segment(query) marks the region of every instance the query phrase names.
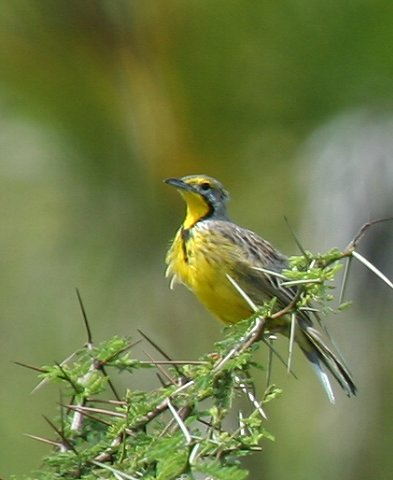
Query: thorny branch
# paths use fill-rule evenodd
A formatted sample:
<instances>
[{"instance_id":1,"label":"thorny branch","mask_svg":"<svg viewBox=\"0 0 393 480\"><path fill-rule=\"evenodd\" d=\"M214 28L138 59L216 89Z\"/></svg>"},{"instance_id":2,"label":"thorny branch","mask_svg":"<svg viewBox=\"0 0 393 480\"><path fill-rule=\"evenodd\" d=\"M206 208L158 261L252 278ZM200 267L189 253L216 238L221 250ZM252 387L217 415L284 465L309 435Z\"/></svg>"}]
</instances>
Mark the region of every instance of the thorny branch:
<instances>
[{"instance_id":1,"label":"thorny branch","mask_svg":"<svg viewBox=\"0 0 393 480\"><path fill-rule=\"evenodd\" d=\"M97 465L111 460L116 449L123 443L126 436L132 437L139 431L145 430L151 422L165 412L169 412L172 416L171 429L178 429L183 433L188 445L192 445L193 438L184 422L192 411L192 404L196 401L192 394L186 402L183 395L181 407L176 407L176 401L181 394L195 386L196 381L184 374L182 368L188 365L203 365L209 363L202 361L174 361L154 342L142 332L139 333L163 356L165 360L154 360L151 356L149 361L141 362L159 368L166 379L174 389L161 401L131 424L127 424L120 434L113 439L109 448L99 454L90 462ZM293 313L295 327L295 316L305 307L298 304L308 283L318 283L318 279L297 283L297 290L291 301L283 308L278 311L272 311L267 308L262 309L253 302L229 274L228 279L254 312L255 317L252 325L238 343L225 355L216 360L212 368L213 379L221 375L228 362L244 353L256 342L261 340L270 346L265 337L266 324ZM79 379L76 386L63 367L76 355L72 355L58 365L62 378L74 387L76 400L65 407L73 412L70 431L78 436L82 431L85 419L94 420L108 426L109 423L101 419L101 415L126 419L128 414L108 409L91 407L86 404L93 400L78 394L78 388L88 384L94 374L106 376L116 401L105 401L108 405L116 407L122 406L127 407L127 402L121 401L104 369L106 362L93 359L90 367L85 375ZM393 284L385 276L358 253L356 249L362 237L371 226L393 219L389 218L365 223L345 249L324 261L323 256L312 257L303 248L302 250L308 269L316 265L323 270L333 263L345 259L357 258L393 289ZM63 431L47 420L61 440L55 441L32 435L27 436L57 447L62 451L74 451L75 455L79 455L74 447L72 438L66 438ZM262 405L255 397L241 377L235 375L234 380L238 387L248 398L255 409L262 417L266 418ZM93 337L84 306L78 289L77 294L87 335L87 342L84 348L93 352ZM134 345L130 344L110 357L111 361ZM162 366L167 365L175 368L177 376L172 376ZM17 362L20 365L45 373L45 369L38 368ZM197 396L199 402L208 397L209 392ZM243 420L241 419L239 430L244 430ZM197 442L192 450L196 457ZM278 355L272 347L273 354ZM278 275L285 281L285 277ZM43 380L40 385L47 382Z\"/></svg>"}]
</instances>

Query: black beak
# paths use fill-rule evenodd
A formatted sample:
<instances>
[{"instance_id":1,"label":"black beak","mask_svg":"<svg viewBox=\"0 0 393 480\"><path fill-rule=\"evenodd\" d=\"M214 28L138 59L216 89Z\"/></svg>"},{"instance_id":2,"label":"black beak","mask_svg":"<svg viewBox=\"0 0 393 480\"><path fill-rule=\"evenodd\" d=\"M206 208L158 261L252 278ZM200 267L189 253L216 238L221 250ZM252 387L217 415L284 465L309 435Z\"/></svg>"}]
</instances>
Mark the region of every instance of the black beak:
<instances>
[{"instance_id":1,"label":"black beak","mask_svg":"<svg viewBox=\"0 0 393 480\"><path fill-rule=\"evenodd\" d=\"M165 183L178 189L180 189L190 191L194 191L194 190L193 186L189 184L178 178L167 178L169 179L165 179L164 182Z\"/></svg>"}]
</instances>

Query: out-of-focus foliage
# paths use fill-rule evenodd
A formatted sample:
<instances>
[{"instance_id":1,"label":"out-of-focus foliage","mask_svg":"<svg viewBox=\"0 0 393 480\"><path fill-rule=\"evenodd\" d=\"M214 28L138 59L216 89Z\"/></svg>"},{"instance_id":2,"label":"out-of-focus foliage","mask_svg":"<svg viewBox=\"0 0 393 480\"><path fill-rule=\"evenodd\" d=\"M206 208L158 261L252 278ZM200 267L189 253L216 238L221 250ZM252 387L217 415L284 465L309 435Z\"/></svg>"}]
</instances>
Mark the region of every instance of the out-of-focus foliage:
<instances>
[{"instance_id":1,"label":"out-of-focus foliage","mask_svg":"<svg viewBox=\"0 0 393 480\"><path fill-rule=\"evenodd\" d=\"M258 231L290 254L297 251L283 219L286 214L295 230L305 203L317 205L317 197L332 200L330 212L338 213L345 204L350 217L360 216L356 230L365 219L365 206L346 193L362 191L360 198L372 198L381 183L370 180L384 163L372 163L361 183L357 180L367 162L378 156L373 148L361 160L350 147L376 130L380 117L389 118L393 93L393 3L387 0L241 2L233 0L100 1L96 0L17 0L0 2L0 127L1 303L2 331L0 351L3 373L0 401L0 476L34 469L45 450L22 436L22 432L46 433L39 416L43 411L49 415L57 393L43 389L31 396L32 376L10 363L10 359L39 364L62 360L70 349L79 347L82 331L74 288L79 287L99 337L133 334L137 327L156 334L173 357L200 355L220 336L220 329L183 289L170 294L163 276L163 255L182 214L182 203L160 183L163 177L202 172L219 177L232 193L231 213L235 220ZM251 465L267 478L284 478L290 469L292 479L371 478L392 471L389 393L392 388L387 350L382 365L378 341L391 345L392 323L382 323L374 309L365 318L337 325L342 347L356 377L361 378L359 399L341 402L333 409L326 403L314 378L296 361L299 382L287 378L278 365L273 372L287 393L274 407L269 428L277 433L277 445L268 445L262 465ZM299 161L300 147L313 131L332 117L359 108L376 112L365 128L349 130L354 117L348 114L345 120L315 139L308 163ZM329 216L322 234L315 217L328 214L308 208L310 238L319 234L330 248L329 234L337 229ZM339 163L330 163L338 137L346 149ZM375 242L375 250L390 250L389 243ZM392 173L387 167L379 178L389 179ZM330 147L317 159L321 144ZM312 166L324 173L310 177ZM341 189L329 188L329 179Z\"/></svg>"}]
</instances>

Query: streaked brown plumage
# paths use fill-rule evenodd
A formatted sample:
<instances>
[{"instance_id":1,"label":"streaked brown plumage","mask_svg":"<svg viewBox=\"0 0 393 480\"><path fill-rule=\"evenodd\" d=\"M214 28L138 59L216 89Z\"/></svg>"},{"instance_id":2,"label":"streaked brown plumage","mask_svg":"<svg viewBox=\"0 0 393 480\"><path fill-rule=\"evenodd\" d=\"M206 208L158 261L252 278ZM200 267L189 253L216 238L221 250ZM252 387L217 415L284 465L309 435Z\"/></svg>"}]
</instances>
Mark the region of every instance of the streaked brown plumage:
<instances>
[{"instance_id":1,"label":"streaked brown plumage","mask_svg":"<svg viewBox=\"0 0 393 480\"><path fill-rule=\"evenodd\" d=\"M179 282L187 286L215 317L228 324L235 323L252 315L254 311L229 281L228 274L257 306L266 301L276 296L279 308L287 306L295 296L297 289L283 287L277 277L255 269L257 267L280 273L287 265L287 257L280 253L268 242L250 230L240 227L229 220L226 210L228 195L219 181L205 175L192 175L177 179L169 179L165 182L175 187L185 200L187 208L185 220L176 235L167 255L167 275L172 277L171 286ZM332 403L334 396L327 376L323 369L324 365L339 383L348 396L354 395L356 391L351 375L343 364L324 342L320 334L315 328L309 313L303 312L296 317L295 340L314 367ZM289 328L289 318L283 317L268 326L271 331L277 331L288 336Z\"/></svg>"}]
</instances>

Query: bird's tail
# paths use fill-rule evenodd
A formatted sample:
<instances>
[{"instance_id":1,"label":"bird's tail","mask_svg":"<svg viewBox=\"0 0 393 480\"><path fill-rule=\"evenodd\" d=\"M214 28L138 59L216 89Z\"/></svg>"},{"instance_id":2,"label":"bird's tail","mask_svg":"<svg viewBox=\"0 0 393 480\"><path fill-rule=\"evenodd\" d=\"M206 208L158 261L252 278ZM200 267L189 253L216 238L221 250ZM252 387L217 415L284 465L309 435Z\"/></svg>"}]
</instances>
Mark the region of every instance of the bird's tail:
<instances>
[{"instance_id":1,"label":"bird's tail","mask_svg":"<svg viewBox=\"0 0 393 480\"><path fill-rule=\"evenodd\" d=\"M309 325L298 325L298 331L296 334L296 341L303 352L312 365L318 377L324 388L331 403L335 403L335 397L327 374L324 367L328 370L340 385L344 391L348 396L356 395L357 389L354 383L350 372L341 360L330 350L321 337L320 333L315 329Z\"/></svg>"}]
</instances>

